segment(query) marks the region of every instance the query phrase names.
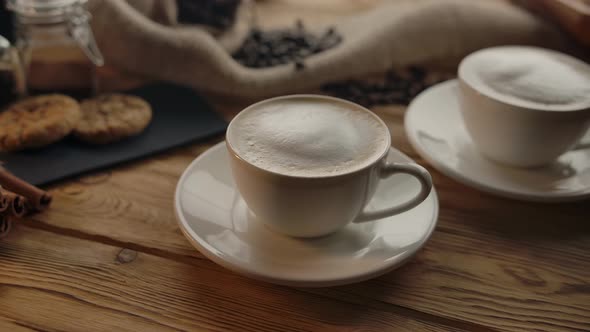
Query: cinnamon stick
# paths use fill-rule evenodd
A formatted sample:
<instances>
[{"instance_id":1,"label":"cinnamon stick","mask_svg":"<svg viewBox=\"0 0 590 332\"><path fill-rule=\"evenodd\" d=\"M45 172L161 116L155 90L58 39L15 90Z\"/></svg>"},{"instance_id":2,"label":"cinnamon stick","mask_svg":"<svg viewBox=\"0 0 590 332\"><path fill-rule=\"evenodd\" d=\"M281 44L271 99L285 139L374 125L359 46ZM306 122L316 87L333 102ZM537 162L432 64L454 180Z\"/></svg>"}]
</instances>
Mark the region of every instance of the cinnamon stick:
<instances>
[{"instance_id":1,"label":"cinnamon stick","mask_svg":"<svg viewBox=\"0 0 590 332\"><path fill-rule=\"evenodd\" d=\"M40 211L45 210L50 205L52 198L50 194L17 177L1 166L0 167L0 184L4 188L27 198L33 208Z\"/></svg>"},{"instance_id":2,"label":"cinnamon stick","mask_svg":"<svg viewBox=\"0 0 590 332\"><path fill-rule=\"evenodd\" d=\"M31 208L30 201L26 197L13 193L4 191L3 196L7 197L9 206L10 215L15 217L20 218L26 215L31 212Z\"/></svg>"},{"instance_id":3,"label":"cinnamon stick","mask_svg":"<svg viewBox=\"0 0 590 332\"><path fill-rule=\"evenodd\" d=\"M0 191L0 213L7 211L10 206L10 204L7 197L3 194L1 190Z\"/></svg>"}]
</instances>

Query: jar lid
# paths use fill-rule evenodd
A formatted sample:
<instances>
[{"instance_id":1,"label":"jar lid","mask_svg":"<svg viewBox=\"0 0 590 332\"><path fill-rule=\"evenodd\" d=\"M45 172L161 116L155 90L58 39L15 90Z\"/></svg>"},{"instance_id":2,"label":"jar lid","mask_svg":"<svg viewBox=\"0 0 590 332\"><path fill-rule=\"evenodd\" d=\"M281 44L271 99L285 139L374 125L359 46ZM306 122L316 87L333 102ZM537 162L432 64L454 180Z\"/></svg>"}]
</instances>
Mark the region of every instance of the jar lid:
<instances>
[{"instance_id":1,"label":"jar lid","mask_svg":"<svg viewBox=\"0 0 590 332\"><path fill-rule=\"evenodd\" d=\"M19 15L30 19L34 19L54 21L58 21L66 17L71 12L74 7L80 6L84 6L88 0L7 0L7 8L13 11Z\"/></svg>"}]
</instances>

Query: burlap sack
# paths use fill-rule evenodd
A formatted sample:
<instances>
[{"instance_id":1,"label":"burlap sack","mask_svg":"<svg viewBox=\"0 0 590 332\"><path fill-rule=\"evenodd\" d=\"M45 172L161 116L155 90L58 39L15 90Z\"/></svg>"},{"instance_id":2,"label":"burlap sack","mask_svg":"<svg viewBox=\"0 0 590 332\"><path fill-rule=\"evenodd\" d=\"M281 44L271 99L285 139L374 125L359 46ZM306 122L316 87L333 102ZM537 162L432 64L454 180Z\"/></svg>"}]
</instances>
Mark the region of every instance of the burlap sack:
<instances>
[{"instance_id":1,"label":"burlap sack","mask_svg":"<svg viewBox=\"0 0 590 332\"><path fill-rule=\"evenodd\" d=\"M370 11L344 19L335 25L345 38L337 47L307 58L305 70L296 71L292 64L262 69L246 68L232 59L229 53L238 46L246 34L250 18L245 5L234 28L217 34L202 27L176 25L174 1L164 2L157 0L130 0L132 4L118 0L101 0L92 2L93 26L98 42L107 62L126 70L161 79L189 85L197 89L230 95L257 97L290 93L315 88L325 83L361 76L411 64L442 63L455 66L461 58L476 49L503 44L526 44L561 49L565 46L565 37L552 26L520 8L502 1L486 0L430 0L389 2Z\"/></svg>"}]
</instances>

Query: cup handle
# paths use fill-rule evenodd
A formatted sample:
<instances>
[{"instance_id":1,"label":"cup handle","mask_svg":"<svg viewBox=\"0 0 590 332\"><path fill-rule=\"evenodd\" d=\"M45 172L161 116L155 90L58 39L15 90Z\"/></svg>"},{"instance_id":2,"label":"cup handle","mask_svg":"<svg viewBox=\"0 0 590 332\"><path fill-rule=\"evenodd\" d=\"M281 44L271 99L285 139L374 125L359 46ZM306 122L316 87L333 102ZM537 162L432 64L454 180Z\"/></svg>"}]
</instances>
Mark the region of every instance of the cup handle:
<instances>
[{"instance_id":1,"label":"cup handle","mask_svg":"<svg viewBox=\"0 0 590 332\"><path fill-rule=\"evenodd\" d=\"M432 180L431 176L425 168L417 164L405 163L389 163L382 168L380 176L383 179L395 174L401 173L408 174L419 180L421 188L419 193L415 197L404 203L391 207L369 212L363 211L358 215L354 222L357 223L371 221L382 218L395 215L411 209L423 202L428 196L432 188Z\"/></svg>"}]
</instances>

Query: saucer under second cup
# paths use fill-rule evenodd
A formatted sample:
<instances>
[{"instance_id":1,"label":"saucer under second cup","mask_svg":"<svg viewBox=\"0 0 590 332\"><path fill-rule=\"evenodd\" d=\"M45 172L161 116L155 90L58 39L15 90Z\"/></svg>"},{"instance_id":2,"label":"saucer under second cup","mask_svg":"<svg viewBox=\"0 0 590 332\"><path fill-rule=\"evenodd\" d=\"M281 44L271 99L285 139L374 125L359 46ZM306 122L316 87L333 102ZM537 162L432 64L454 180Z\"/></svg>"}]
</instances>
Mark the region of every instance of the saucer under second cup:
<instances>
[{"instance_id":1,"label":"saucer under second cup","mask_svg":"<svg viewBox=\"0 0 590 332\"><path fill-rule=\"evenodd\" d=\"M410 142L420 155L442 173L460 182L483 191L502 196L526 201L549 202L560 202L581 200L590 198L590 151L588 147L570 151L564 154L554 164L537 168L519 168L507 166L491 161L480 154L476 148L463 123L458 98L458 85L456 80L451 80L436 85L419 94L409 106L405 118L405 129ZM582 141L590 139L589 131Z\"/></svg>"}]
</instances>

